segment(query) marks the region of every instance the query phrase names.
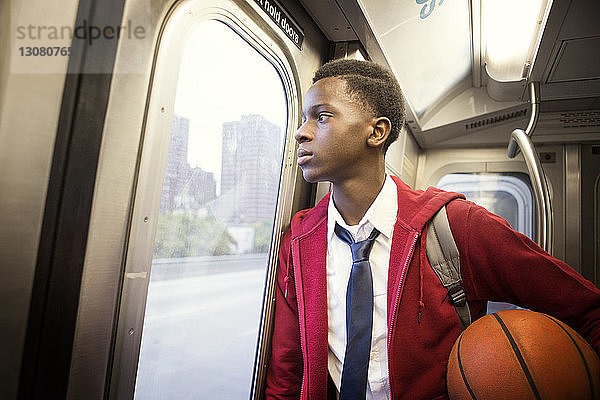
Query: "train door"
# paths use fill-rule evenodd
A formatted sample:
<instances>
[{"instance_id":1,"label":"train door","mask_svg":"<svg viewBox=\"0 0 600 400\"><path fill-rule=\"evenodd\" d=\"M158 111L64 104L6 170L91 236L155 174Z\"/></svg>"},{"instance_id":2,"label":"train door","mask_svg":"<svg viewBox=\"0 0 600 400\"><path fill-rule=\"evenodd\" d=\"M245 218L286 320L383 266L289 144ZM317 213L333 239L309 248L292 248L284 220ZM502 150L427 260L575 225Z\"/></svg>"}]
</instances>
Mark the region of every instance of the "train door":
<instances>
[{"instance_id":1,"label":"train door","mask_svg":"<svg viewBox=\"0 0 600 400\"><path fill-rule=\"evenodd\" d=\"M600 286L600 145L597 144L581 145L581 165L580 169L581 177L581 209L586 211L586 217L581 219L581 273L588 279L593 282L596 286Z\"/></svg>"},{"instance_id":2,"label":"train door","mask_svg":"<svg viewBox=\"0 0 600 400\"><path fill-rule=\"evenodd\" d=\"M93 50L104 48L97 43L87 51L87 65L102 65L103 71L78 71L71 81L96 79L102 84L105 109L86 109L94 95L92 86L83 98L73 98L88 114L77 114L79 132L86 132L86 121L98 122L97 149L82 142L68 142L77 156L66 160L67 169L82 172L74 162L88 156L91 176L82 187L67 182L57 193L68 193L67 199L90 196L91 208L78 225L86 234L76 244L81 256L64 258L69 263L42 284L51 286L53 302L43 305L53 311L35 320L54 330L42 338L45 354L31 354L26 365L43 379L21 379L22 387L29 385L39 398L141 398L245 398L258 396L264 378L273 298L276 251L280 237L294 210L307 207L310 190L297 172L293 134L299 123L301 95L310 85L313 72L325 61L329 42L306 12L296 1L206 0L128 0L113 8L115 2L80 4L76 26L89 16L111 15L112 21L133 32L133 36L119 41L112 59L102 59ZM72 331L54 343L49 342L64 320L73 318ZM56 254L65 254L76 246L62 239L51 250ZM70 213L80 215L82 210L60 203L66 213L65 224ZM59 293L68 288L68 296Z\"/></svg>"}]
</instances>

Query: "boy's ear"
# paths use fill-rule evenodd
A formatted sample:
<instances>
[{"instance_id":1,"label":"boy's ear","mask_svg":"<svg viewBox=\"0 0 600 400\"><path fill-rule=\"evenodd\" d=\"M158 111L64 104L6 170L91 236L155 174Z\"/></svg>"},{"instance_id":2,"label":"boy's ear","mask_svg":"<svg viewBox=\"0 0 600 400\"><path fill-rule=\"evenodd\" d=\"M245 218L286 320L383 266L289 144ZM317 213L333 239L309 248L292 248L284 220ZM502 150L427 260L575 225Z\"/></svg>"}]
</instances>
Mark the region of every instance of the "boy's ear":
<instances>
[{"instance_id":1,"label":"boy's ear","mask_svg":"<svg viewBox=\"0 0 600 400\"><path fill-rule=\"evenodd\" d=\"M367 140L368 146L372 147L376 147L383 146L389 135L391 130L391 124L390 120L386 117L378 117L373 119L372 124L373 129Z\"/></svg>"}]
</instances>

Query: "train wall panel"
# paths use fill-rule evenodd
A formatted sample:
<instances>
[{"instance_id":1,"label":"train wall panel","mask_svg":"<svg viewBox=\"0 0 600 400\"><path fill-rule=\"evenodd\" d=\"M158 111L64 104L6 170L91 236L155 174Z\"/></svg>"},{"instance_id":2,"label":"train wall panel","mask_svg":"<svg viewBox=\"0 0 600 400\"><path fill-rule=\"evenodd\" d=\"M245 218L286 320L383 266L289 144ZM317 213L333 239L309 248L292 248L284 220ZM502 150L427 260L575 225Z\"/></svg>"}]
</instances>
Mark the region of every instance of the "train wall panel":
<instances>
[{"instance_id":1,"label":"train wall panel","mask_svg":"<svg viewBox=\"0 0 600 400\"><path fill-rule=\"evenodd\" d=\"M0 281L4 283L0 296L0 352L2 359L0 366L0 385L3 399L16 399L33 282L48 182L67 66L67 57L61 67L63 72L54 70L50 73L25 74L11 67L11 58L18 57L16 48L11 48L9 40L14 35L17 26L29 24L31 20L46 21L47 25L59 24L73 27L77 8L77 1L64 1L59 8L43 9L33 0L2 2L0 34L2 38L0 80L2 100L0 104L0 224ZM41 59L37 61L43 64L45 60Z\"/></svg>"}]
</instances>

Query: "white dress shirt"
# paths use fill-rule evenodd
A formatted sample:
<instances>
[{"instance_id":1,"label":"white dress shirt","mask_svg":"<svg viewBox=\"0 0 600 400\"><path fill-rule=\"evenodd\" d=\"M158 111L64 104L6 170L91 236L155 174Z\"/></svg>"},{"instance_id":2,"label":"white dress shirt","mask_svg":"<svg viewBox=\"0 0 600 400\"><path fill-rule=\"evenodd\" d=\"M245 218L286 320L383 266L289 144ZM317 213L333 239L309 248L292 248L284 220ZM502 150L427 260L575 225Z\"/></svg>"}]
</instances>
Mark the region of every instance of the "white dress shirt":
<instances>
[{"instance_id":1,"label":"white dress shirt","mask_svg":"<svg viewBox=\"0 0 600 400\"><path fill-rule=\"evenodd\" d=\"M328 328L328 370L339 392L346 346L346 292L352 265L352 257L350 247L338 238L334 231L336 222L351 233L355 241L366 240L374 227L380 231L374 243L369 257L373 279L374 306L372 338L368 373L367 400L389 400L389 388L387 342L387 283L392 235L398 209L396 183L387 175L384 186L359 223L352 226L347 225L335 206L332 194L328 207L328 229L327 238L328 242L326 264L327 276Z\"/></svg>"}]
</instances>

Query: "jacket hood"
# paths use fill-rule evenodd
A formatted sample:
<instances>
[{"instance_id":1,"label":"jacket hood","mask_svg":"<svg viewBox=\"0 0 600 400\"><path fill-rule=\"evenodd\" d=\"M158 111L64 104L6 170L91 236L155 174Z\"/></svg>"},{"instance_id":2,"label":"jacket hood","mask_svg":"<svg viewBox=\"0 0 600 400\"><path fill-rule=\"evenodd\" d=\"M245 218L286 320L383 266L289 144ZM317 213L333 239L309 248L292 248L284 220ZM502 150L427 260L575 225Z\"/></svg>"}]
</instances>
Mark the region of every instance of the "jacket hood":
<instances>
[{"instance_id":1,"label":"jacket hood","mask_svg":"<svg viewBox=\"0 0 600 400\"><path fill-rule=\"evenodd\" d=\"M466 198L462 194L444 191L433 187L428 187L425 191L412 189L397 177L391 176L398 187L398 218L404 222L413 229L417 231L422 231L426 223L444 206L449 202L457 198Z\"/></svg>"},{"instance_id":2,"label":"jacket hood","mask_svg":"<svg viewBox=\"0 0 600 400\"><path fill-rule=\"evenodd\" d=\"M424 191L420 190L413 190L398 177L392 176L391 177L397 186L398 194L398 220L418 232L422 231L426 223L432 218L435 213L449 202L457 198L464 198L464 195L431 187ZM331 192L328 192L319 202L316 206L310 209L300 211L293 218L291 224L292 239L302 236L309 233L327 219L327 211Z\"/></svg>"}]
</instances>

